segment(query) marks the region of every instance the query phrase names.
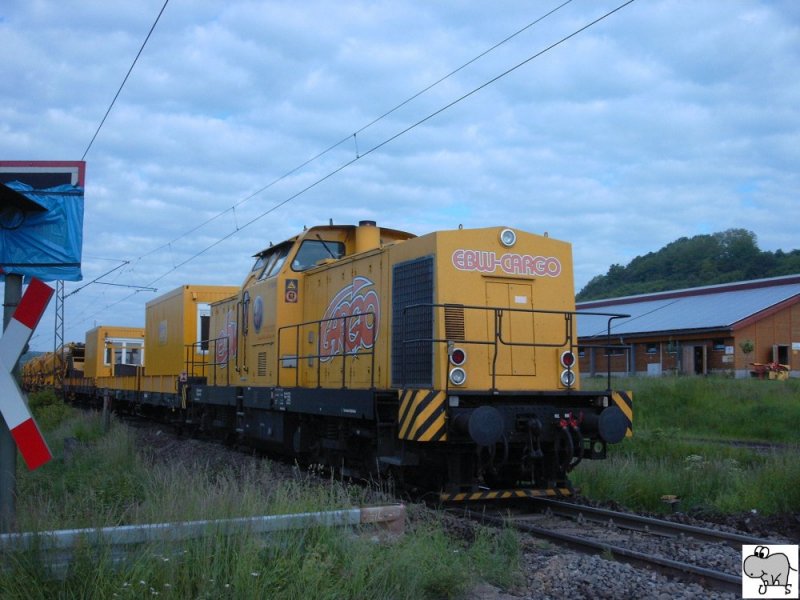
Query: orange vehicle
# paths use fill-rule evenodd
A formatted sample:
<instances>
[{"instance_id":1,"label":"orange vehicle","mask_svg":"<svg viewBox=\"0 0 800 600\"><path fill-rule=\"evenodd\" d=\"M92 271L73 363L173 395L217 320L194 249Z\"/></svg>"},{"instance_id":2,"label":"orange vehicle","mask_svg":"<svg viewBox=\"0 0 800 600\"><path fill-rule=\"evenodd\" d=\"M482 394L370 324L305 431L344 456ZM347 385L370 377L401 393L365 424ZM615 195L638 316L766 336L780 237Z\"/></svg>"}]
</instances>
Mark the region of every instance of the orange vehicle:
<instances>
[{"instance_id":1,"label":"orange vehicle","mask_svg":"<svg viewBox=\"0 0 800 600\"><path fill-rule=\"evenodd\" d=\"M126 403L132 410L158 408L180 409L184 401L178 388L187 360L197 360L201 356L187 357L186 350L200 340L207 339L210 314L210 303L235 293L239 287L220 286L184 285L147 303L145 319L147 327L98 326L86 333L83 372L72 372L65 383L66 390L74 396L97 401L107 394L114 400Z\"/></svg>"},{"instance_id":2,"label":"orange vehicle","mask_svg":"<svg viewBox=\"0 0 800 600\"><path fill-rule=\"evenodd\" d=\"M64 377L82 376L84 366L84 345L80 343L70 343L62 346L55 352L46 352L34 357L22 365L21 372L22 388L26 391L36 391L46 388L52 388L60 386Z\"/></svg>"}]
</instances>

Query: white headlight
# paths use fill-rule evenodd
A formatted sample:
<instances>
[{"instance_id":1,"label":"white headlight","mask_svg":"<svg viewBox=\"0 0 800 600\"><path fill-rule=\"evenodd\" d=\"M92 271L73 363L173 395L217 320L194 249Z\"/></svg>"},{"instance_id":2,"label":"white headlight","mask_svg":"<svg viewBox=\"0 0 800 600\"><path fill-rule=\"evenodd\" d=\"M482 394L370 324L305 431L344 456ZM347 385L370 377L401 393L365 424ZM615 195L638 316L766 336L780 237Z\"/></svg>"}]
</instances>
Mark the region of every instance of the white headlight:
<instances>
[{"instance_id":1,"label":"white headlight","mask_svg":"<svg viewBox=\"0 0 800 600\"><path fill-rule=\"evenodd\" d=\"M449 374L449 378L451 383L458 386L463 385L466 379L466 374L465 370L459 367L456 367L451 370Z\"/></svg>"},{"instance_id":2,"label":"white headlight","mask_svg":"<svg viewBox=\"0 0 800 600\"><path fill-rule=\"evenodd\" d=\"M516 242L516 235L514 231L510 229L503 229L500 234L500 241L503 246L508 247L512 247Z\"/></svg>"},{"instance_id":3,"label":"white headlight","mask_svg":"<svg viewBox=\"0 0 800 600\"><path fill-rule=\"evenodd\" d=\"M572 387L575 382L575 373L571 370L567 369L562 372L560 378L561 383L566 387Z\"/></svg>"}]
</instances>

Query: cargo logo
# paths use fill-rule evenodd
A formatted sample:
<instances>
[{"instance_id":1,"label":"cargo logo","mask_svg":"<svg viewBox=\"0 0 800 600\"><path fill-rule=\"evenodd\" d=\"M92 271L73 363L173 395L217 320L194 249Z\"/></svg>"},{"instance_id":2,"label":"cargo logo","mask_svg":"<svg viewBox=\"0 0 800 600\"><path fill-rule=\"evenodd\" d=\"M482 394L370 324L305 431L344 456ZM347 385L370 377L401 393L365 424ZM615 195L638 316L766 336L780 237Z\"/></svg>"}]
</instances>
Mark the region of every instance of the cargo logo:
<instances>
[{"instance_id":1,"label":"cargo logo","mask_svg":"<svg viewBox=\"0 0 800 600\"><path fill-rule=\"evenodd\" d=\"M256 333L260 333L261 328L263 324L264 312L264 305L262 296L257 296L254 301L253 310L253 323Z\"/></svg>"},{"instance_id":2,"label":"cargo logo","mask_svg":"<svg viewBox=\"0 0 800 600\"><path fill-rule=\"evenodd\" d=\"M229 355L231 359L235 359L237 355L237 348L238 344L236 316L234 309L229 309L225 315L223 325L219 332L218 339L216 342L216 358L219 366L224 366L228 363Z\"/></svg>"},{"instance_id":3,"label":"cargo logo","mask_svg":"<svg viewBox=\"0 0 800 600\"><path fill-rule=\"evenodd\" d=\"M452 263L455 268L464 271L477 271L487 273L493 273L499 269L510 275L526 275L556 277L560 275L562 268L560 261L555 257L536 256L507 253L499 257L492 251L484 251L464 249L456 249L452 255Z\"/></svg>"},{"instance_id":4,"label":"cargo logo","mask_svg":"<svg viewBox=\"0 0 800 600\"><path fill-rule=\"evenodd\" d=\"M320 362L330 362L337 354L355 354L361 349L369 349L373 347L378 334L378 324L380 320L380 298L374 289L366 290L374 283L367 278L359 276L354 278L352 284L345 286L334 296L324 313L320 336Z\"/></svg>"}]
</instances>

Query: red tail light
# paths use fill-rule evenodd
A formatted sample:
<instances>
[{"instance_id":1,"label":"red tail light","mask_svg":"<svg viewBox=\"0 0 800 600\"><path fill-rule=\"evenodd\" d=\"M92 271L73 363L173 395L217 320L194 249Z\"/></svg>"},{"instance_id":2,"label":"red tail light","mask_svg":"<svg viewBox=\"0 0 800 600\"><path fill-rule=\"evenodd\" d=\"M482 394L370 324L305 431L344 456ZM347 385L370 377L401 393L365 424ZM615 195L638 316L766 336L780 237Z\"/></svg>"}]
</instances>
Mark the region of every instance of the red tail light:
<instances>
[{"instance_id":1,"label":"red tail light","mask_svg":"<svg viewBox=\"0 0 800 600\"><path fill-rule=\"evenodd\" d=\"M456 366L460 366L464 364L466 360L466 354L465 350L456 347L451 350L450 355L450 362Z\"/></svg>"}]
</instances>

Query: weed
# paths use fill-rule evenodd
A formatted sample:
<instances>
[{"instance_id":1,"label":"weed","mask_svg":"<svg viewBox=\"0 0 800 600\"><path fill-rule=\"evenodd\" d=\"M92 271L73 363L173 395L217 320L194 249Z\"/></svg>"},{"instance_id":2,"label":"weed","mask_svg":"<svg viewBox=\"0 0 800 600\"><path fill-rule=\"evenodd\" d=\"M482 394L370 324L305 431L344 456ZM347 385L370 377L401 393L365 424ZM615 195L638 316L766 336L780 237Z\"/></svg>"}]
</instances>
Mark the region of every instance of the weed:
<instances>
[{"instance_id":1,"label":"weed","mask_svg":"<svg viewBox=\"0 0 800 600\"><path fill-rule=\"evenodd\" d=\"M376 543L372 534L325 527L275 533L266 539L245 534L230 536L210 530L208 537L172 545L150 544L139 547L131 560L116 564L108 547L81 548L62 579L50 577L38 553L15 556L13 569L0 572L2 598L150 598L158 596L180 598L402 598L455 598L481 577L502 586L519 578L519 551L515 533L479 531L472 545L449 537L434 518L409 524L407 534L388 543ZM340 509L374 501L384 492L347 484L332 477L324 481L299 469L293 481L277 480L268 461L249 462L239 468L209 465L200 461L188 467L156 462L138 450L132 432L116 421L105 435L99 425L99 416L78 414L62 424L48 437L57 459L20 479L18 513L21 530L40 530L208 519ZM68 460L63 457L63 439L80 439Z\"/></svg>"},{"instance_id":2,"label":"weed","mask_svg":"<svg viewBox=\"0 0 800 600\"><path fill-rule=\"evenodd\" d=\"M669 509L660 501L661 495L679 495L682 510L705 509L726 512L741 512L755 509L764 514L800 511L800 492L796 482L800 480L800 467L795 459L800 438L796 423L800 422L800 386L797 381L732 380L723 378L664 377L660 378L632 378L616 381L615 386L634 390L634 437L609 449L609 459L604 462L585 462L573 472L573 481L589 496L597 500L613 500L629 507L663 512ZM727 439L778 442L784 445L769 453L725 443Z\"/></svg>"}]
</instances>

